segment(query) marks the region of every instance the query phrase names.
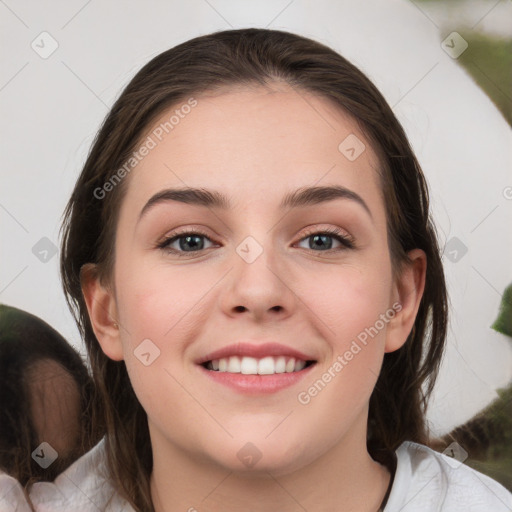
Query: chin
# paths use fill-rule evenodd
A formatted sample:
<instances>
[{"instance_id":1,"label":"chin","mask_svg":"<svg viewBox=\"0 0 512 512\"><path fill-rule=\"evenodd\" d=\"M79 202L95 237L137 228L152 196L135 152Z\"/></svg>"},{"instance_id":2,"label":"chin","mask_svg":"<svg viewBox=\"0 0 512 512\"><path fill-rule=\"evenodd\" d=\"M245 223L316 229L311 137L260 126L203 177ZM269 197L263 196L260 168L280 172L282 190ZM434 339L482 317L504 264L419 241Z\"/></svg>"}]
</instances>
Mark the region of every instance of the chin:
<instances>
[{"instance_id":1,"label":"chin","mask_svg":"<svg viewBox=\"0 0 512 512\"><path fill-rule=\"evenodd\" d=\"M303 437L295 442L288 432L284 432L281 436L275 433L275 438L271 440L273 434L267 439L260 434L252 438L247 434L230 440L228 445L224 444L221 450L210 453L210 457L218 464L230 471L248 475L259 475L268 477L268 473L278 476L290 473L305 466L315 458L306 448Z\"/></svg>"}]
</instances>

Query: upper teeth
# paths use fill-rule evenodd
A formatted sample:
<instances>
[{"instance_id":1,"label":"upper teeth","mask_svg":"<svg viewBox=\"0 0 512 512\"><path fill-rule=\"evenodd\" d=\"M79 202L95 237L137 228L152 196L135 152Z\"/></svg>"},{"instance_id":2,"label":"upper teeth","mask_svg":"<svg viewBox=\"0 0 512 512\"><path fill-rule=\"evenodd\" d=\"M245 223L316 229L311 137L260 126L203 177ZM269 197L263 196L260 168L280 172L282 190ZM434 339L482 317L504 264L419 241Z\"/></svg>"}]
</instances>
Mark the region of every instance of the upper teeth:
<instances>
[{"instance_id":1,"label":"upper teeth","mask_svg":"<svg viewBox=\"0 0 512 512\"><path fill-rule=\"evenodd\" d=\"M302 360L297 360L294 358L287 358L284 356L273 357L269 356L259 359L248 357L230 356L232 357L212 360L207 365L207 369L223 372L234 373L266 375L280 373L289 373L302 370L306 366L306 362Z\"/></svg>"}]
</instances>

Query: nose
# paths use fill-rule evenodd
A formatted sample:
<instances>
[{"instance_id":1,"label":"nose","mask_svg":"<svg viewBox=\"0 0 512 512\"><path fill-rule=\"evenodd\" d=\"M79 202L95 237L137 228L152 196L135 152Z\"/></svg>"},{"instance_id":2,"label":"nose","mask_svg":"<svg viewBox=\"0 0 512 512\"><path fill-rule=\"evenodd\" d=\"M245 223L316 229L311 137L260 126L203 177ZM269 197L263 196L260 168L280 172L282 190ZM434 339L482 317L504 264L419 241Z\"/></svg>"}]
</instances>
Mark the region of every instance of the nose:
<instances>
[{"instance_id":1,"label":"nose","mask_svg":"<svg viewBox=\"0 0 512 512\"><path fill-rule=\"evenodd\" d=\"M283 319L293 314L297 299L292 289L292 277L284 259L278 255L278 251L267 245L265 247L254 238L249 236L243 242L238 245L231 258L232 268L227 277L230 281L224 287L221 299L221 307L228 316L236 316L243 314L255 321L261 321L267 319ZM268 237L269 243L272 237Z\"/></svg>"}]
</instances>

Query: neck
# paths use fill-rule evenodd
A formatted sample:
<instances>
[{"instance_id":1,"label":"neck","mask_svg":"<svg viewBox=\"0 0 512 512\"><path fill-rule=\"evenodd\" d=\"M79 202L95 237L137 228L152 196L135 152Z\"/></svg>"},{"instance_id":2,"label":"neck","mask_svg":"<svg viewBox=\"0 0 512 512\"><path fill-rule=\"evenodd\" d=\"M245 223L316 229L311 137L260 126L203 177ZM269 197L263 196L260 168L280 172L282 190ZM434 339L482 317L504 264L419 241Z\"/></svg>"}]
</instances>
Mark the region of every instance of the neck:
<instances>
[{"instance_id":1,"label":"neck","mask_svg":"<svg viewBox=\"0 0 512 512\"><path fill-rule=\"evenodd\" d=\"M330 447L313 462L294 471L282 474L276 470L239 472L220 466L210 459L192 456L161 436L150 426L153 450L153 471L151 477L151 490L155 512L233 512L245 509L249 503L251 511L258 512L277 510L288 512L303 510L377 512L387 491L391 476L387 468L373 460L368 453L366 446L366 430L359 425L340 439L337 445ZM362 420L365 428L366 416Z\"/></svg>"}]
</instances>

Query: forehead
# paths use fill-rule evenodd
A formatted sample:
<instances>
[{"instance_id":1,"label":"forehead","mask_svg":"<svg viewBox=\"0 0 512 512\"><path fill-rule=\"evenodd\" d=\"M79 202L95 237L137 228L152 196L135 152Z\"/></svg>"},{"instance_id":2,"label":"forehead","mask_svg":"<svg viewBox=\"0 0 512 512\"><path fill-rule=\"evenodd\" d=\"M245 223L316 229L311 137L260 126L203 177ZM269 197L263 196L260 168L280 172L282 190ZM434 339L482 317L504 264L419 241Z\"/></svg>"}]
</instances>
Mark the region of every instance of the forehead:
<instances>
[{"instance_id":1,"label":"forehead","mask_svg":"<svg viewBox=\"0 0 512 512\"><path fill-rule=\"evenodd\" d=\"M254 201L279 204L285 193L300 187L339 184L365 195L369 203L381 201L377 170L379 163L375 153L355 120L330 100L283 84L273 84L271 88L240 86L214 93L205 93L194 97L192 102L186 99L168 109L151 125L142 138L141 143L152 147L137 164L129 176L130 183L125 201L141 205L153 194L166 187L202 187L222 191L239 205ZM349 159L344 151L347 145L362 153L355 159Z\"/></svg>"}]
</instances>

